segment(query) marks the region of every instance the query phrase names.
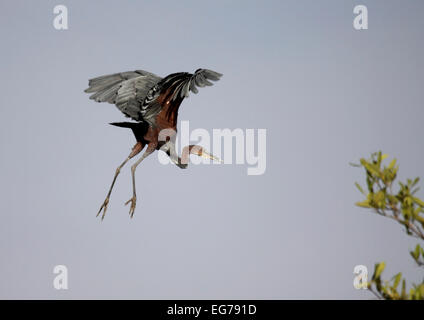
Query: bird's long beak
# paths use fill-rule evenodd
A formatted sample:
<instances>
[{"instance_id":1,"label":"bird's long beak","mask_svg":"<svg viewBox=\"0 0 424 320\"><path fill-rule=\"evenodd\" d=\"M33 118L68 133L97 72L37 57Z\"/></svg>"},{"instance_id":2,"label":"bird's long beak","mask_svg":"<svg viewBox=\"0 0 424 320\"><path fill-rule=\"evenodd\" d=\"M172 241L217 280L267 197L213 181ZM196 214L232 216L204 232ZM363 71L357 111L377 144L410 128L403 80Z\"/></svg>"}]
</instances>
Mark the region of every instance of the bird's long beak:
<instances>
[{"instance_id":1,"label":"bird's long beak","mask_svg":"<svg viewBox=\"0 0 424 320\"><path fill-rule=\"evenodd\" d=\"M202 150L201 156L206 159L209 159L220 162L221 163L225 163L222 160L209 153L204 150Z\"/></svg>"}]
</instances>

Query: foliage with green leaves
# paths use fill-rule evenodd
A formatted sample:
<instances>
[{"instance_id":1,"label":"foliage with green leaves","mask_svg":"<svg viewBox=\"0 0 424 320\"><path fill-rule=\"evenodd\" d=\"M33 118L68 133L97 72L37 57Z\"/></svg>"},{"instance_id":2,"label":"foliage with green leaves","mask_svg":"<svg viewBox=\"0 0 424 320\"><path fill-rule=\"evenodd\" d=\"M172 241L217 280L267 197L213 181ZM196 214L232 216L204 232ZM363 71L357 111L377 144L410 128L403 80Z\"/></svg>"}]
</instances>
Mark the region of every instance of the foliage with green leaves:
<instances>
[{"instance_id":1,"label":"foliage with green leaves","mask_svg":"<svg viewBox=\"0 0 424 320\"><path fill-rule=\"evenodd\" d=\"M356 203L357 206L365 208L371 209L377 214L394 220L403 226L408 235L424 241L424 201L417 197L416 194L419 189L417 186L419 178L413 180L407 179L406 183L398 182L398 187L395 192L394 187L399 167L395 158L387 165L383 163L387 156L381 152L377 152L372 154L370 159L360 159L360 164L353 164L353 166L364 168L366 172L366 180L367 192L358 183L354 183L358 189L365 197L365 199ZM368 283L368 289L381 299L424 299L424 281L419 284L415 284L407 291L405 278L403 278L401 273L396 274L390 281L386 280L382 280L381 276L385 268L385 262L376 263L372 279ZM424 267L424 250L418 243L414 250L410 252L412 257L418 266ZM402 283L401 288L398 287Z\"/></svg>"}]
</instances>

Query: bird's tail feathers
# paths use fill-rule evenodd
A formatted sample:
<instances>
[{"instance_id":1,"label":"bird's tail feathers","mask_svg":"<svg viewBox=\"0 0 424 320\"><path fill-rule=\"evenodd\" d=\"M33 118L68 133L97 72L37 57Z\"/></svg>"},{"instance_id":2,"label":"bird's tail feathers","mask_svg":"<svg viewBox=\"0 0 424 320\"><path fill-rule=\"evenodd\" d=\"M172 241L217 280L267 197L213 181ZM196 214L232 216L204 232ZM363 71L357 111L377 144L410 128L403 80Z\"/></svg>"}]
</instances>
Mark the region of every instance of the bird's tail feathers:
<instances>
[{"instance_id":1,"label":"bird's tail feathers","mask_svg":"<svg viewBox=\"0 0 424 320\"><path fill-rule=\"evenodd\" d=\"M139 123L131 122L112 122L114 123L110 123L110 125L119 126L117 127L133 128L140 124Z\"/></svg>"}]
</instances>

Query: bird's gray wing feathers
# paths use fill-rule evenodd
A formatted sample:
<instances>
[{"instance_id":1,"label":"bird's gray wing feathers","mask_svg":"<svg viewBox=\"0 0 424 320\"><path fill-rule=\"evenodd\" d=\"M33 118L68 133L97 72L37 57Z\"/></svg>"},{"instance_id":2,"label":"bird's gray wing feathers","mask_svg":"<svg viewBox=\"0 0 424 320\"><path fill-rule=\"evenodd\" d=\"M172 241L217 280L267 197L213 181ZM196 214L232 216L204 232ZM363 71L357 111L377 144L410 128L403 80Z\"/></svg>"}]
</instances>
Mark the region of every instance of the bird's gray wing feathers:
<instances>
[{"instance_id":1,"label":"bird's gray wing feathers","mask_svg":"<svg viewBox=\"0 0 424 320\"><path fill-rule=\"evenodd\" d=\"M185 77L185 79L179 83L175 89L175 92L173 96L173 100L179 97L184 98L189 96L189 91L190 91L196 94L198 93L197 87L211 86L213 83L208 80L214 81L218 81L223 74L210 70L206 69L197 69L196 72L188 77Z\"/></svg>"},{"instance_id":2,"label":"bird's gray wing feathers","mask_svg":"<svg viewBox=\"0 0 424 320\"><path fill-rule=\"evenodd\" d=\"M163 78L143 70L138 70L134 71L124 72L99 77L89 80L89 87L84 91L88 93L93 93L89 98L99 102L106 102L115 104L125 115L137 121L141 121L140 114L139 114L141 106L149 90L158 82Z\"/></svg>"},{"instance_id":3,"label":"bird's gray wing feathers","mask_svg":"<svg viewBox=\"0 0 424 320\"><path fill-rule=\"evenodd\" d=\"M135 120L140 121L142 120L142 116L140 112L144 101L149 91L160 79L160 78L141 76L136 78L130 79L123 82L117 93L115 105L126 115L130 117Z\"/></svg>"}]
</instances>

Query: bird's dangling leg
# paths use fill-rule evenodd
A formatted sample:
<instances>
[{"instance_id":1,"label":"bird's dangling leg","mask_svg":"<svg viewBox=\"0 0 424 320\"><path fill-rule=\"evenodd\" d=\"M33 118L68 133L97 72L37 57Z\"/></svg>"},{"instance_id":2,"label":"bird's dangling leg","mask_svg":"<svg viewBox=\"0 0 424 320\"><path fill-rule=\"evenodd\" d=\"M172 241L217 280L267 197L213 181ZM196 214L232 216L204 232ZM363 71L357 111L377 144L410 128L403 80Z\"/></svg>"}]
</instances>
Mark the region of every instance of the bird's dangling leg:
<instances>
[{"instance_id":1,"label":"bird's dangling leg","mask_svg":"<svg viewBox=\"0 0 424 320\"><path fill-rule=\"evenodd\" d=\"M105 199L96 216L100 216L99 215L103 209L102 219L101 217L102 221L104 219L107 208L109 201L110 196L115 183L120 171L129 160L136 155L142 150L144 146L141 142L137 142L129 155L116 170L112 183Z\"/></svg>"},{"instance_id":2,"label":"bird's dangling leg","mask_svg":"<svg viewBox=\"0 0 424 320\"><path fill-rule=\"evenodd\" d=\"M136 204L136 190L135 175L135 171L137 167L141 162L143 160L148 156L155 151L157 146L157 142L150 142L147 147L146 151L144 153L137 162L136 162L131 166L132 182L133 190L133 194L132 198L128 200L125 204L126 205L127 205L131 202L129 213L132 219L135 210Z\"/></svg>"}]
</instances>

